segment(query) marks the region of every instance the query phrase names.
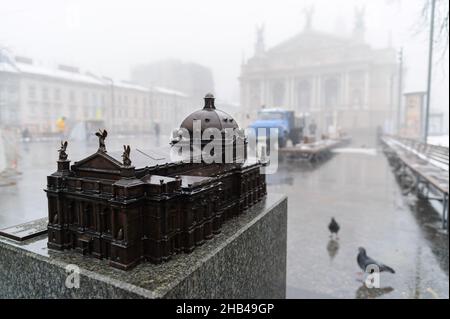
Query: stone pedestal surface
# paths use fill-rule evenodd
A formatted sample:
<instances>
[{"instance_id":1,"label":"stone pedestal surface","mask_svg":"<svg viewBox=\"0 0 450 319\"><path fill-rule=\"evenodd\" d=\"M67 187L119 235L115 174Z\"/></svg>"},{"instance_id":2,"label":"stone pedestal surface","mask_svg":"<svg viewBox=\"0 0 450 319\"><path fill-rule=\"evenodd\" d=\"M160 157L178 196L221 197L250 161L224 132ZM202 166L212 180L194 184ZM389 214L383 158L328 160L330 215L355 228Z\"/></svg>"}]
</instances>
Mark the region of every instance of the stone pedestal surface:
<instances>
[{"instance_id":1,"label":"stone pedestal surface","mask_svg":"<svg viewBox=\"0 0 450 319\"><path fill-rule=\"evenodd\" d=\"M266 198L243 214L228 221L224 225L220 234L195 249L193 253L175 255L170 261L160 264L144 263L129 271L118 270L109 266L106 261L80 255L71 251L60 252L47 249L46 234L21 242L0 237L0 298L285 298L286 289L287 200L284 195L268 194ZM67 265L77 265L80 270L80 288L66 288Z\"/></svg>"}]
</instances>

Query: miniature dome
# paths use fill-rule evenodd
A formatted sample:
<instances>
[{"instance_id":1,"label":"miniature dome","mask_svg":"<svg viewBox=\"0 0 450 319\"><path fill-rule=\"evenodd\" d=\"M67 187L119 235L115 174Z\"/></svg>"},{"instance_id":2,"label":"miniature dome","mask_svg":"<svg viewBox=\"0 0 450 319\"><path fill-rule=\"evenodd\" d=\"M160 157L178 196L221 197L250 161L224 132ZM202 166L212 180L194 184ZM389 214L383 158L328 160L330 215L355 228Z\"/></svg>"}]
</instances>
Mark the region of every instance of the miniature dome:
<instances>
[{"instance_id":1,"label":"miniature dome","mask_svg":"<svg viewBox=\"0 0 450 319\"><path fill-rule=\"evenodd\" d=\"M225 128L239 129L238 125L232 116L222 111L215 108L214 102L215 98L214 98L213 94L209 93L204 97L205 103L203 109L194 112L184 119L181 124L181 128L185 128L191 135L193 132L193 120L201 120L201 132L208 128L216 128L220 130L227 129Z\"/></svg>"}]
</instances>

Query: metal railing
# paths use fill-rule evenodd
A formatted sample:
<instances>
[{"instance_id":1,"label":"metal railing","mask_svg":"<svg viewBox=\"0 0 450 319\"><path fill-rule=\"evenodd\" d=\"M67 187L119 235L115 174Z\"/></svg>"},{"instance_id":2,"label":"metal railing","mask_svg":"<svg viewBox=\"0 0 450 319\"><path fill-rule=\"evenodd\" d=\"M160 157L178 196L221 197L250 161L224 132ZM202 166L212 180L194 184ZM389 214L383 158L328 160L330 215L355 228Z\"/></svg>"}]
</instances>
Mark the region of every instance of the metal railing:
<instances>
[{"instance_id":1,"label":"metal railing","mask_svg":"<svg viewBox=\"0 0 450 319\"><path fill-rule=\"evenodd\" d=\"M438 200L442 205L442 227L448 231L449 224L448 223L449 200L448 185L449 149L448 147L427 144L414 139L394 136L383 136L382 141L385 146L384 151L390 163L399 182L403 189L405 194L413 192L418 196L430 200Z\"/></svg>"}]
</instances>

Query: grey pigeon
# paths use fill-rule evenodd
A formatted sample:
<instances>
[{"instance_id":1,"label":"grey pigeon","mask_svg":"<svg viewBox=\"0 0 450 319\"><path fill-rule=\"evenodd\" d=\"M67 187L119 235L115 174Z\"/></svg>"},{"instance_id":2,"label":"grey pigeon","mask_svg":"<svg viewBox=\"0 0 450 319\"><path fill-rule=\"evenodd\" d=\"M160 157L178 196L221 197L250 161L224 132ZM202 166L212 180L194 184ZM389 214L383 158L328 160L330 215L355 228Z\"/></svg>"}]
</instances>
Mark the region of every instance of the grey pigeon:
<instances>
[{"instance_id":1,"label":"grey pigeon","mask_svg":"<svg viewBox=\"0 0 450 319\"><path fill-rule=\"evenodd\" d=\"M334 218L335 217L332 217L330 222L328 228L332 236L334 233L337 236L338 233L340 228L339 224L338 224Z\"/></svg>"},{"instance_id":2,"label":"grey pigeon","mask_svg":"<svg viewBox=\"0 0 450 319\"><path fill-rule=\"evenodd\" d=\"M378 262L367 256L366 251L363 247L359 247L359 252L357 258L357 262L360 268L365 272L368 266L371 265L376 265L379 269L380 272L385 272L385 271L389 272L393 274L395 273L394 269L388 266Z\"/></svg>"}]
</instances>

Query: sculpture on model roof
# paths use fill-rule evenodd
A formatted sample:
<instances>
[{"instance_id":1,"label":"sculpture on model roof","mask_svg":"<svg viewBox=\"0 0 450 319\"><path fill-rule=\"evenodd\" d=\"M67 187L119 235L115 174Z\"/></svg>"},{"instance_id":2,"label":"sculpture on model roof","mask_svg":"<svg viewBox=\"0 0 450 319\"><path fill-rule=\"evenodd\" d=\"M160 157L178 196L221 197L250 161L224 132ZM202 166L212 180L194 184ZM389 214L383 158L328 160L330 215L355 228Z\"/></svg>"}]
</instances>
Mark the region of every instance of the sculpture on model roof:
<instances>
[{"instance_id":1,"label":"sculpture on model roof","mask_svg":"<svg viewBox=\"0 0 450 319\"><path fill-rule=\"evenodd\" d=\"M130 152L131 150L129 145L123 145L124 149L124 151L122 155L123 163L123 165L127 167L131 166Z\"/></svg>"},{"instance_id":2,"label":"sculpture on model roof","mask_svg":"<svg viewBox=\"0 0 450 319\"><path fill-rule=\"evenodd\" d=\"M59 150L58 149L59 155L59 160L62 161L66 161L68 157L68 156L66 152L67 146L68 146L68 142L66 141L61 141L61 146Z\"/></svg>"},{"instance_id":3,"label":"sculpture on model roof","mask_svg":"<svg viewBox=\"0 0 450 319\"><path fill-rule=\"evenodd\" d=\"M99 139L99 147L98 151L105 152L106 152L106 149L105 140L107 136L107 132L106 129L102 130L99 129L99 132L96 132L95 134Z\"/></svg>"}]
</instances>

